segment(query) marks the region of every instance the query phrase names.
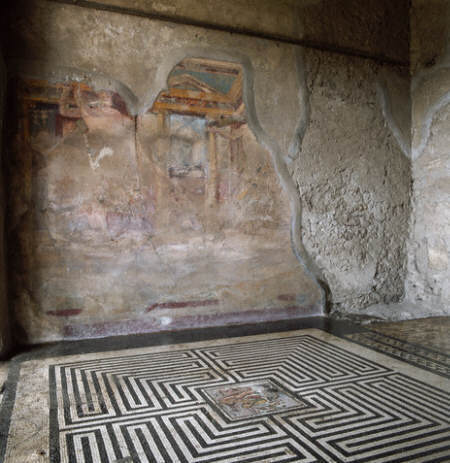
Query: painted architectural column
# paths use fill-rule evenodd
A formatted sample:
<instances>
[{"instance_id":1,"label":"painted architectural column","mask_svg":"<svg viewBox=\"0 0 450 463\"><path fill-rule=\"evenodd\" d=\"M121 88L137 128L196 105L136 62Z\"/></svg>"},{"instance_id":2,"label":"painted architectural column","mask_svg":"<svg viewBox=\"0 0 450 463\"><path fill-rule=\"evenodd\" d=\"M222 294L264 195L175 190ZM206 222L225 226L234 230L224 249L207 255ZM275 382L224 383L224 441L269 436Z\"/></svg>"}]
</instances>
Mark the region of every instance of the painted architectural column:
<instances>
[{"instance_id":1,"label":"painted architectural column","mask_svg":"<svg viewBox=\"0 0 450 463\"><path fill-rule=\"evenodd\" d=\"M168 168L167 158L170 151L170 116L166 111L162 111L157 114L157 129L158 137L155 146L155 151L157 160L156 164L164 167L166 173ZM164 188L163 181L164 183L164 175L157 175L154 181L154 192L157 204L159 204L162 199ZM168 225L169 216L166 216L166 220L165 225Z\"/></svg>"},{"instance_id":2,"label":"painted architectural column","mask_svg":"<svg viewBox=\"0 0 450 463\"><path fill-rule=\"evenodd\" d=\"M207 207L213 206L216 202L218 179L218 172L216 146L217 145L216 138L216 133L211 130L208 131L209 143L208 173L207 186Z\"/></svg>"}]
</instances>

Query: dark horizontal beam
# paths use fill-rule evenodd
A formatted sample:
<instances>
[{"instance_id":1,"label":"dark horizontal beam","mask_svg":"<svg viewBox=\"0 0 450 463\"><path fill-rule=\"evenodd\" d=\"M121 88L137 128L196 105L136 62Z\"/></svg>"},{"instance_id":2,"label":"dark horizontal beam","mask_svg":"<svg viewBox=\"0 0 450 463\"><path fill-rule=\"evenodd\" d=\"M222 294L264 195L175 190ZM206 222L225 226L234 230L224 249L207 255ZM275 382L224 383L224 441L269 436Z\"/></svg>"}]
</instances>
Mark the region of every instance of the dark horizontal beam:
<instances>
[{"instance_id":1,"label":"dark horizontal beam","mask_svg":"<svg viewBox=\"0 0 450 463\"><path fill-rule=\"evenodd\" d=\"M224 32L232 34L236 34L300 46L336 54L351 56L374 61L381 64L387 64L405 67L409 67L409 62L395 59L381 54L374 54L360 50L347 47L341 47L330 44L304 39L290 37L285 35L252 30L244 27L230 26L218 24L177 15L168 15L155 12L148 12L137 9L105 4L87 0L46 0L55 3L76 6L84 8L121 14L184 25L197 27L205 29Z\"/></svg>"}]
</instances>

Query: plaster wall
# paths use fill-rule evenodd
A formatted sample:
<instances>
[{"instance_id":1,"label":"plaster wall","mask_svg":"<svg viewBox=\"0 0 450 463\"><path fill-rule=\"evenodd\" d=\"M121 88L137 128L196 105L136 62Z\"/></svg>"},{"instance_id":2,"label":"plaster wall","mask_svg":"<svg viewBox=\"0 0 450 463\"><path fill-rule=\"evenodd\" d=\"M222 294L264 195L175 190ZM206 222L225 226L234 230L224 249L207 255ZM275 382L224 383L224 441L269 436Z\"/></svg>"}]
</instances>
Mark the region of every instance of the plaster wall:
<instances>
[{"instance_id":1,"label":"plaster wall","mask_svg":"<svg viewBox=\"0 0 450 463\"><path fill-rule=\"evenodd\" d=\"M363 2L355 0L342 0L330 2L326 0L240 0L169 0L158 1L138 0L100 0L95 3L105 7L122 8L142 14L158 15L173 20L185 20L203 23L218 27L236 29L256 33L268 34L289 40L302 40L313 46L345 49L348 53L375 55L394 61L407 63L409 44L408 14L409 4L408 0L398 0L394 2L387 0L370 0Z\"/></svg>"},{"instance_id":2,"label":"plaster wall","mask_svg":"<svg viewBox=\"0 0 450 463\"><path fill-rule=\"evenodd\" d=\"M412 81L411 87L412 105L412 161L413 183L413 212L411 226L411 234L408 250L408 276L406 282L406 300L414 304L413 316L448 314L450 309L450 4L446 1L425 1L415 0L411 13L411 59Z\"/></svg>"},{"instance_id":3,"label":"plaster wall","mask_svg":"<svg viewBox=\"0 0 450 463\"><path fill-rule=\"evenodd\" d=\"M408 117L409 103L408 91L409 79L406 70L390 67L380 67L369 61L322 53L306 52L310 117L300 151L292 166L292 172L303 202L303 238L315 261L323 270L331 290L331 311L360 311L371 304L397 302L404 294L406 240L408 235L410 175L409 151L401 149L406 143L401 136L409 131ZM386 111L386 105L403 109L397 112Z\"/></svg>"},{"instance_id":4,"label":"plaster wall","mask_svg":"<svg viewBox=\"0 0 450 463\"><path fill-rule=\"evenodd\" d=\"M394 104L390 110L383 95L390 94L390 101L403 101L406 80L402 69L368 60L317 50L303 50L298 46L133 16L38 1L28 3L17 14L11 10L9 19L11 44L7 57L11 76L45 79L50 82L81 82L95 89L117 92L124 100L131 117L142 117L151 107L159 92L166 87L168 74L183 58L196 57L239 63L245 71L244 96L250 133L269 159L285 202L282 223L289 225L282 245L296 258L301 270L297 287L305 296L306 314L324 313L324 292L318 281L324 281L332 293L328 297L332 310L361 307L377 302L392 302L402 298L406 251L405 244L409 217L410 161L401 139L407 118ZM144 307L129 300L114 305L102 304L93 311L68 311L57 317L48 313L60 309L47 307L33 288L43 264L58 269L65 262L70 269L69 254L50 246L46 261L22 258L33 246L36 230L33 224L33 209L38 199L33 192L33 164L25 149L9 150L10 171L25 181L9 184L12 212L9 222L9 233L20 237L17 253L11 255L14 286L12 300L16 316L29 342L102 335L245 321L244 311L231 307L179 308L175 311L144 311ZM275 311L269 306L254 315L259 320L300 315L289 309L290 301L286 299ZM115 249L112 245L103 249L111 271L116 271L116 278L107 282L118 294L126 279L120 278L121 266L114 267ZM77 298L77 288L71 285L62 288L67 298ZM22 140L12 130L10 144L19 147ZM111 192L118 180L111 177ZM76 162L70 170L76 176ZM251 308L251 297L246 308Z\"/></svg>"}]
</instances>

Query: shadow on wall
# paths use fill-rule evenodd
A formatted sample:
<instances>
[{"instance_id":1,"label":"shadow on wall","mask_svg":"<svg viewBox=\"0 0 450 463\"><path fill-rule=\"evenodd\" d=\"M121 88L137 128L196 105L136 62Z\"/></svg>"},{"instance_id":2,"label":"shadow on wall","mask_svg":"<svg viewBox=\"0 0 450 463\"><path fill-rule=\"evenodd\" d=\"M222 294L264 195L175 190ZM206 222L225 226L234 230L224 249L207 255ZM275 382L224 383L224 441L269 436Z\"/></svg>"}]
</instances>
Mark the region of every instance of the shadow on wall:
<instances>
[{"instance_id":1,"label":"shadow on wall","mask_svg":"<svg viewBox=\"0 0 450 463\"><path fill-rule=\"evenodd\" d=\"M9 320L10 320L8 302L7 304L6 265L6 255L4 231L5 227L5 209L4 186L4 180L3 171L0 169L0 357L7 354L11 344ZM6 88L6 74L2 55L0 51L0 165L3 165L3 141L2 137L3 133L3 127L4 111Z\"/></svg>"},{"instance_id":2,"label":"shadow on wall","mask_svg":"<svg viewBox=\"0 0 450 463\"><path fill-rule=\"evenodd\" d=\"M244 74L242 66L231 62L186 57L169 73L166 89L160 92L150 109L136 116L130 114L129 106L118 92L77 81L21 80L17 89L19 111L9 163L9 236L17 236L16 245L10 253L12 268L12 296L18 321L31 343L60 339L87 337L247 321L257 321L321 313L321 295L314 278L302 266L291 247L292 203L275 166L272 154L259 143L249 126L243 88Z\"/></svg>"}]
</instances>

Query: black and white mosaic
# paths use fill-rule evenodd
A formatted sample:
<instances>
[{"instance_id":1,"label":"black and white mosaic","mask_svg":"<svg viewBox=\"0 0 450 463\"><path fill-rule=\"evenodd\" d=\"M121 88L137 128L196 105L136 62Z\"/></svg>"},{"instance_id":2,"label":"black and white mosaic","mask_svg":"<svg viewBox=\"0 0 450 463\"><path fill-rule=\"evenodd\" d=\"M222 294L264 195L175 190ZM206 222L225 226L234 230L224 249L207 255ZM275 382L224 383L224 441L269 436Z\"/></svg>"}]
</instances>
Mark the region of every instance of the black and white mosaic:
<instances>
[{"instance_id":1,"label":"black and white mosaic","mask_svg":"<svg viewBox=\"0 0 450 463\"><path fill-rule=\"evenodd\" d=\"M450 355L430 349L424 346L415 344L377 332L371 331L355 333L346 335L346 338L358 343L362 345L394 357L403 360L440 375L450 378Z\"/></svg>"},{"instance_id":2,"label":"black and white mosaic","mask_svg":"<svg viewBox=\"0 0 450 463\"><path fill-rule=\"evenodd\" d=\"M54 463L173 462L231 463L270 462L437 462L450 460L450 399L447 391L427 381L357 352L357 346L313 329L265 339L261 337L217 342L211 341L164 351L123 351L119 354L49 362L50 418L50 461Z\"/></svg>"}]
</instances>

